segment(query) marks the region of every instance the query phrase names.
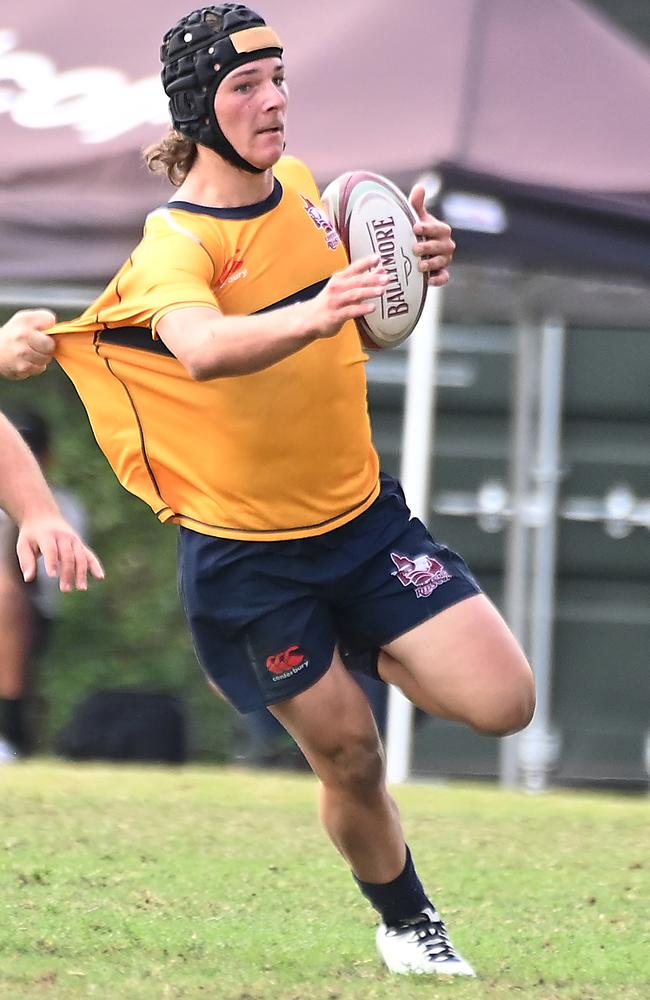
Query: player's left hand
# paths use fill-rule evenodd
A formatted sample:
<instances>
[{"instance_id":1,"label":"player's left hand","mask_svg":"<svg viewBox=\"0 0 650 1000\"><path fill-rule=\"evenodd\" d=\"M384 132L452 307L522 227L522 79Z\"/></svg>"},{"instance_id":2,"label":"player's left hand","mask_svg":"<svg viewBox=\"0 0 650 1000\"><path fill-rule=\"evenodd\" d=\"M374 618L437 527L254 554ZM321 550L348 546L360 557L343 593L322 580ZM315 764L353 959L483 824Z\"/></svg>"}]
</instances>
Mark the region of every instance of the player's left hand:
<instances>
[{"instance_id":1,"label":"player's left hand","mask_svg":"<svg viewBox=\"0 0 650 1000\"><path fill-rule=\"evenodd\" d=\"M26 520L22 523L17 542L16 549L21 570L26 583L35 579L38 557L42 554L47 574L51 577L58 577L60 590L66 592L73 589L86 590L89 572L95 579L104 579L104 570L98 558L63 518L49 516Z\"/></svg>"},{"instance_id":2,"label":"player's left hand","mask_svg":"<svg viewBox=\"0 0 650 1000\"><path fill-rule=\"evenodd\" d=\"M414 232L418 238L415 248L415 253L420 259L420 270L429 274L428 282L430 286L439 287L445 285L449 279L448 268L453 257L455 244L451 237L451 227L430 214L425 207L425 189L423 185L416 185L411 192L409 200L419 220L414 226Z\"/></svg>"}]
</instances>

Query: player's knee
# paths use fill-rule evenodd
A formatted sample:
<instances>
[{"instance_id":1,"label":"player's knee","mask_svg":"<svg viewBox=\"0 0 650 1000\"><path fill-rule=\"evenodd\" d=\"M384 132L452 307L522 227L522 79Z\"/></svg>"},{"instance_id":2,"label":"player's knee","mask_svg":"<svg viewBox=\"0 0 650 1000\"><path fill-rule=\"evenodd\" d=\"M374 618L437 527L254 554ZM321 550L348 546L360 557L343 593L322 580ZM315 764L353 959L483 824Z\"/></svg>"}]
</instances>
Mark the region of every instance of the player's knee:
<instances>
[{"instance_id":1,"label":"player's knee","mask_svg":"<svg viewBox=\"0 0 650 1000\"><path fill-rule=\"evenodd\" d=\"M385 765L383 752L379 741L370 737L354 736L341 742L328 753L326 772L323 776L324 783L335 784L359 796L376 791L384 782Z\"/></svg>"},{"instance_id":2,"label":"player's knee","mask_svg":"<svg viewBox=\"0 0 650 1000\"><path fill-rule=\"evenodd\" d=\"M502 689L496 693L492 700L478 709L472 723L475 728L484 735L503 736L517 732L526 727L532 719L535 707L535 691L532 671L526 667Z\"/></svg>"}]
</instances>

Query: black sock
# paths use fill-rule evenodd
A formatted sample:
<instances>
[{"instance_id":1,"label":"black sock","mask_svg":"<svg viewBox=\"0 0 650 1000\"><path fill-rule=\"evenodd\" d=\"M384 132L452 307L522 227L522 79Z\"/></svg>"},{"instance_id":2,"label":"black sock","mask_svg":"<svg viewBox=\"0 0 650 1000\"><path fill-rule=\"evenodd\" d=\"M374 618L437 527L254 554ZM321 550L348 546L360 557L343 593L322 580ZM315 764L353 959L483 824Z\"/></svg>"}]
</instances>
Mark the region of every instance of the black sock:
<instances>
[{"instance_id":1,"label":"black sock","mask_svg":"<svg viewBox=\"0 0 650 1000\"><path fill-rule=\"evenodd\" d=\"M0 732L17 752L22 754L28 752L29 745L26 716L26 699L22 698L12 699L0 698Z\"/></svg>"},{"instance_id":2,"label":"black sock","mask_svg":"<svg viewBox=\"0 0 650 1000\"><path fill-rule=\"evenodd\" d=\"M417 916L426 907L434 908L425 891L415 869L409 848L406 846L406 864L401 874L389 883L368 883L354 877L362 893L380 914L384 923L388 926L394 925Z\"/></svg>"}]
</instances>

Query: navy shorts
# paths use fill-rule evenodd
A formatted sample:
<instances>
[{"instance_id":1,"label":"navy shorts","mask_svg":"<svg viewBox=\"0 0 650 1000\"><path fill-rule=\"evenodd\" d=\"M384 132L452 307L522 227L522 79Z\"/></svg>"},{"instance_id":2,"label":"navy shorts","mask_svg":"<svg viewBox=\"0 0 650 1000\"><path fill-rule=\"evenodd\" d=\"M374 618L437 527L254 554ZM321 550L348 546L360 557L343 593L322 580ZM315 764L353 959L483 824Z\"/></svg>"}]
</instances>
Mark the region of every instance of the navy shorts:
<instances>
[{"instance_id":1,"label":"navy shorts","mask_svg":"<svg viewBox=\"0 0 650 1000\"><path fill-rule=\"evenodd\" d=\"M328 669L337 646L349 668L371 671L380 647L452 605L481 591L461 556L434 540L420 520L411 516L399 483L383 475L380 495L367 511L347 524L324 535L297 540L271 542L235 541L209 536L181 527L179 549L179 587L198 658L208 676L240 712L249 712L290 698L315 683Z\"/></svg>"}]
</instances>

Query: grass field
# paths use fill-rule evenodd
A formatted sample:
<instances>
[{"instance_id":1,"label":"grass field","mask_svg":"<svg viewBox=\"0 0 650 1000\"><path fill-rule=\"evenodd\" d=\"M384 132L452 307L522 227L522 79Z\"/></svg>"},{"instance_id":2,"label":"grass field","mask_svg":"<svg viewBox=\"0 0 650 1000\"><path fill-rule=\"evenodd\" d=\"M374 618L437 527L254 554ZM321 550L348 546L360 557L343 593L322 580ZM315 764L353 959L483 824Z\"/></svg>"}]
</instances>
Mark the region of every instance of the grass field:
<instances>
[{"instance_id":1,"label":"grass field","mask_svg":"<svg viewBox=\"0 0 650 1000\"><path fill-rule=\"evenodd\" d=\"M69 1000L88 996L108 1000L162 1000L169 997L227 1000L497 1000L644 1000L650 999L649 807L647 799L558 792L532 798L484 786L430 785L396 790L415 859L459 946L478 969L477 981L390 976L374 957L374 915L357 892L348 872L317 827L315 783L311 778L216 768L157 769L29 763L0 768L0 997Z\"/></svg>"}]
</instances>

